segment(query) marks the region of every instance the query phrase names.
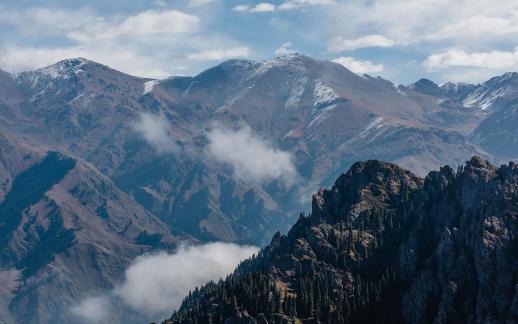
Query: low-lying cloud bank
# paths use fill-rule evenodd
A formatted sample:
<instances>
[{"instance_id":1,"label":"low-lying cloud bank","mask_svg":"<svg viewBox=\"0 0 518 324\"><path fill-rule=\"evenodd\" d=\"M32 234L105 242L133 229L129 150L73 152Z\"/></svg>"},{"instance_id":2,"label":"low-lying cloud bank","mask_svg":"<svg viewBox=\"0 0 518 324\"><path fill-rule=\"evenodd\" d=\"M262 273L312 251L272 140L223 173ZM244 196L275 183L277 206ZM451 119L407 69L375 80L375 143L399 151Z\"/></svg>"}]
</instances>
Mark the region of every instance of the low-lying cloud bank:
<instances>
[{"instance_id":1,"label":"low-lying cloud bank","mask_svg":"<svg viewBox=\"0 0 518 324\"><path fill-rule=\"evenodd\" d=\"M252 246L243 246L227 243L210 243L201 245L181 245L173 255L164 252L139 256L129 267L126 272L124 281L111 291L104 294L88 297L69 310L79 320L85 323L108 323L120 320L122 316L128 322L128 314L132 313L133 319L148 321L163 319L179 306L189 291L211 280L217 280L232 272L239 262L257 252L259 248Z\"/></svg>"},{"instance_id":2,"label":"low-lying cloud bank","mask_svg":"<svg viewBox=\"0 0 518 324\"><path fill-rule=\"evenodd\" d=\"M299 175L295 165L292 153L278 148L270 141L254 132L250 126L243 122L236 128L231 128L219 123L213 123L212 128L205 133L207 141L206 147L199 147L186 143L182 146L178 145L170 131L170 124L164 114L140 113L139 119L133 125L134 130L143 137L143 139L159 153L172 153L187 152L194 156L205 152L207 157L221 163L226 164L232 168L234 175L237 180L261 185L276 180L288 187L298 183Z\"/></svg>"},{"instance_id":3,"label":"low-lying cloud bank","mask_svg":"<svg viewBox=\"0 0 518 324\"><path fill-rule=\"evenodd\" d=\"M242 124L240 128L234 130L218 125L210 130L207 134L208 142L208 153L220 162L229 164L233 169L236 177L244 181L249 181L261 183L277 180L282 181L285 185L290 185L294 183L298 177L298 173L293 162L293 158L290 152L281 150L265 139L253 133L251 127L246 124Z\"/></svg>"}]
</instances>

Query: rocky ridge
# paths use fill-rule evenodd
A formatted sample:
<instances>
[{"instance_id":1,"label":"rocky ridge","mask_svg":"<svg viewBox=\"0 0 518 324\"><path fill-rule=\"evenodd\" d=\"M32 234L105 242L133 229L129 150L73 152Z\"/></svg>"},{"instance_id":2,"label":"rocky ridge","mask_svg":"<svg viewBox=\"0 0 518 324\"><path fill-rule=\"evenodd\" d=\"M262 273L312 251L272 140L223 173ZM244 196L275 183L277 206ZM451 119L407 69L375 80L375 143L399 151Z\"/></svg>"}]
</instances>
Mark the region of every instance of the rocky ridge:
<instances>
[{"instance_id":1,"label":"rocky ridge","mask_svg":"<svg viewBox=\"0 0 518 324\"><path fill-rule=\"evenodd\" d=\"M306 218L303 214L287 235L276 234L269 245L257 255L245 261L226 279L198 288L187 297L182 306L166 323L331 323L512 323L518 320L518 174L518 165L512 163L496 168L487 161L475 157L456 170L447 166L429 174L423 179L393 164L376 161L358 162L328 190L321 190L313 196L312 213Z\"/></svg>"}]
</instances>

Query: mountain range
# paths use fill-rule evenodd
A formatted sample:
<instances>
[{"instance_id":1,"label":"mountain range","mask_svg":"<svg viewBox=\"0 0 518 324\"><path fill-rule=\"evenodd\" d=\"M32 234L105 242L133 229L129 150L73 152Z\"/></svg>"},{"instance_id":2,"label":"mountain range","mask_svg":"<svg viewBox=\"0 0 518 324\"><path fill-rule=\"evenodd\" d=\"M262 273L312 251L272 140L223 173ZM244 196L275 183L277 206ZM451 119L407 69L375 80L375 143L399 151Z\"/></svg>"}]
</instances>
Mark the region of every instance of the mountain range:
<instances>
[{"instance_id":1,"label":"mountain range","mask_svg":"<svg viewBox=\"0 0 518 324\"><path fill-rule=\"evenodd\" d=\"M478 85L450 83L440 86L426 79L407 86L398 85L381 78L355 74L338 64L295 54L266 61L230 60L192 77L172 77L161 80L134 77L82 58L66 60L42 69L15 74L0 71L0 203L1 264L0 317L6 322L40 323L58 321L63 311L85 292L113 287L135 256L157 249L173 250L182 241L195 243L211 241L263 244L278 230L285 231L295 222L297 213L310 205L310 193L322 186L328 186L357 160L379 159L397 163L421 176L446 164L460 165L475 154L495 162L518 158L517 131L518 73L507 73Z\"/></svg>"}]
</instances>

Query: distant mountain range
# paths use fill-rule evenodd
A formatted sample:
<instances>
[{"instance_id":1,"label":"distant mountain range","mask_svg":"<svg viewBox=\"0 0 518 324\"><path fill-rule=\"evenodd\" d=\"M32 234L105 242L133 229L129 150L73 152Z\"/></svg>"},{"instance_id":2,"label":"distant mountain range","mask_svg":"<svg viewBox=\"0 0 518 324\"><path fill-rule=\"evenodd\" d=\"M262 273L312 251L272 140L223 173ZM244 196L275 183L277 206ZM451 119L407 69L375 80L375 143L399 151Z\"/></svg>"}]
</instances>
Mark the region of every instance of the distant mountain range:
<instances>
[{"instance_id":1,"label":"distant mountain range","mask_svg":"<svg viewBox=\"0 0 518 324\"><path fill-rule=\"evenodd\" d=\"M473 158L456 171L448 166L432 172L422 179L396 165L373 160L354 164L346 174L342 174L330 190L321 190L313 196L312 213L306 218L303 214L286 235L276 234L271 243L257 255L241 263L233 274L222 280L195 289L165 324L200 323L431 323L515 323L518 319L518 293L516 280L518 273L518 222L518 165L512 163L497 168L479 158Z\"/></svg>"},{"instance_id":2,"label":"distant mountain range","mask_svg":"<svg viewBox=\"0 0 518 324\"><path fill-rule=\"evenodd\" d=\"M181 239L193 242L216 241L263 244L278 230L286 231L296 220L296 214L309 206L311 192L330 183L357 160L379 159L398 163L421 176L445 164L459 165L476 154L496 162L518 158L516 97L518 74L508 73L478 85L448 83L440 87L426 79L408 86L396 85L384 79L354 74L340 65L299 55L291 55L262 62L240 60L227 61L194 77L172 77L160 81L130 76L86 59L65 60L48 67L14 75L0 71L0 209L10 213L0 215L1 258L0 280L7 289L0 289L0 317L7 322L37 323L57 320L63 310L84 291L113 287L130 261L143 252L155 249L173 249ZM245 134L249 141L240 146L217 141L219 135L234 144L233 134ZM244 152L237 151L252 144L261 149ZM269 155L279 159L273 163L268 162Z\"/></svg>"}]
</instances>

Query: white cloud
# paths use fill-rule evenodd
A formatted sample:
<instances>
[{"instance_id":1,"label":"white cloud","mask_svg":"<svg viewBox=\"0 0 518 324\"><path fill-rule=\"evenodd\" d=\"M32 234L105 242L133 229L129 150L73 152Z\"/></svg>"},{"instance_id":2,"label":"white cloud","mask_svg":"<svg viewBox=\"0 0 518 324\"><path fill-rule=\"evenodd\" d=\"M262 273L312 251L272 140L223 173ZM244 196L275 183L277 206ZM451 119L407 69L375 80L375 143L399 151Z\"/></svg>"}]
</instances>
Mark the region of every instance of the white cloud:
<instances>
[{"instance_id":1,"label":"white cloud","mask_svg":"<svg viewBox=\"0 0 518 324\"><path fill-rule=\"evenodd\" d=\"M497 36L502 36L516 34L518 33L518 11L514 11L508 16L492 16L480 15L480 14L460 19L454 22L449 23L443 26L439 30L431 32L425 36L425 39L430 40L436 40L457 39L461 38L466 39L470 38L479 39L490 38L494 39Z\"/></svg>"},{"instance_id":2,"label":"white cloud","mask_svg":"<svg viewBox=\"0 0 518 324\"><path fill-rule=\"evenodd\" d=\"M335 52L348 51L361 48L372 47L390 47L395 45L394 41L382 35L374 34L355 39L345 39L340 36L335 37L330 40L328 46L328 51Z\"/></svg>"},{"instance_id":3,"label":"white cloud","mask_svg":"<svg viewBox=\"0 0 518 324\"><path fill-rule=\"evenodd\" d=\"M136 15L128 17L119 25L114 28L111 32L115 37L123 35L133 36L138 35L149 35L159 33L169 33L167 34L186 33L191 32L198 27L199 22L199 18L193 15L174 10L161 11L147 10Z\"/></svg>"},{"instance_id":4,"label":"white cloud","mask_svg":"<svg viewBox=\"0 0 518 324\"><path fill-rule=\"evenodd\" d=\"M0 22L15 26L24 32L32 33L36 32L46 34L66 34L72 30L78 30L88 28L93 25L104 23L104 19L96 16L93 11L84 8L75 10L57 9L42 8L36 7L21 11L15 11L2 9L0 12Z\"/></svg>"},{"instance_id":5,"label":"white cloud","mask_svg":"<svg viewBox=\"0 0 518 324\"><path fill-rule=\"evenodd\" d=\"M88 322L102 323L107 322L114 322L114 308L128 307L143 317L139 322L149 322L158 318L166 316L179 306L189 291L212 280L217 280L232 272L239 262L258 252L258 248L253 246L243 246L227 243L210 243L201 245L181 245L176 252L172 254L163 253L150 254L139 257L126 269L125 280L111 291L105 294L85 299L71 309L72 313Z\"/></svg>"},{"instance_id":6,"label":"white cloud","mask_svg":"<svg viewBox=\"0 0 518 324\"><path fill-rule=\"evenodd\" d=\"M518 1L505 1L489 2L485 0L455 1L446 0L418 1L397 0L389 1L375 1L361 0L359 1L340 1L330 10L326 11L325 15L322 19L323 29L332 35L339 29L341 35L354 35L361 31L365 34L381 34L394 41L396 45L403 46L410 45L419 47L418 51L413 48L407 48L410 52L425 51L429 48L434 49L447 46L472 47L475 43L478 51L490 51L495 49L495 44L503 45L514 44L518 35L516 27L518 23Z\"/></svg>"},{"instance_id":7,"label":"white cloud","mask_svg":"<svg viewBox=\"0 0 518 324\"><path fill-rule=\"evenodd\" d=\"M337 2L334 0L286 0L286 1L277 6L275 4L263 2L264 3L259 3L254 6L246 5L237 5L233 7L232 11L243 12L274 12L278 10L294 10L301 9L306 7L315 6L319 6L335 4Z\"/></svg>"},{"instance_id":8,"label":"white cloud","mask_svg":"<svg viewBox=\"0 0 518 324\"><path fill-rule=\"evenodd\" d=\"M258 248L251 246L242 246L226 243L210 243L205 245L193 246L181 246L173 255L162 253L140 257L127 269L124 283L116 289L116 293L128 306L149 313L171 312L171 308L177 308L188 291L211 280L216 280L232 272L239 262L257 252Z\"/></svg>"},{"instance_id":9,"label":"white cloud","mask_svg":"<svg viewBox=\"0 0 518 324\"><path fill-rule=\"evenodd\" d=\"M275 55L287 55L292 54L296 52L292 47L292 43L291 42L288 42L284 43L275 51Z\"/></svg>"},{"instance_id":10,"label":"white cloud","mask_svg":"<svg viewBox=\"0 0 518 324\"><path fill-rule=\"evenodd\" d=\"M515 66L518 62L518 48L516 48L514 52L497 51L483 52L468 52L461 50L452 49L443 53L434 54L427 57L423 64L426 69L430 71L450 67L471 67L495 69L503 69Z\"/></svg>"},{"instance_id":11,"label":"white cloud","mask_svg":"<svg viewBox=\"0 0 518 324\"><path fill-rule=\"evenodd\" d=\"M105 39L123 37L132 37L145 36L157 34L172 34L191 33L195 31L198 27L200 19L196 16L175 10L166 10L160 11L152 10L148 10L126 18L121 22L117 24L109 24L101 20L97 23L85 28L69 32L67 36L72 39L80 41L88 41L94 39Z\"/></svg>"},{"instance_id":12,"label":"white cloud","mask_svg":"<svg viewBox=\"0 0 518 324\"><path fill-rule=\"evenodd\" d=\"M108 323L112 315L113 309L112 311L111 301L108 296L93 296L83 299L79 304L75 305L70 309L71 313L80 319L87 323Z\"/></svg>"},{"instance_id":13,"label":"white cloud","mask_svg":"<svg viewBox=\"0 0 518 324\"><path fill-rule=\"evenodd\" d=\"M156 78L166 78L179 69L164 70L168 67L159 63L161 58L151 54L146 56L127 48L122 44L115 42L103 42L96 46L82 45L67 47L57 47L53 48L41 47L37 48L29 47L17 47L5 46L0 53L0 64L1 68L15 73L44 67L55 63L63 59L82 57L105 64L112 68L135 75Z\"/></svg>"},{"instance_id":14,"label":"white cloud","mask_svg":"<svg viewBox=\"0 0 518 324\"><path fill-rule=\"evenodd\" d=\"M239 180L261 183L276 180L281 180L285 185L290 185L297 181L298 175L292 156L289 152L280 150L264 139L254 134L249 126L245 124L235 131L224 127L214 127L206 134L209 141L208 148L209 154L217 160L232 167L235 175Z\"/></svg>"},{"instance_id":15,"label":"white cloud","mask_svg":"<svg viewBox=\"0 0 518 324\"><path fill-rule=\"evenodd\" d=\"M376 64L368 60L358 60L352 57L340 57L332 60L332 61L341 65L345 67L353 72L360 74L371 73L375 73L383 71L384 68L382 64Z\"/></svg>"},{"instance_id":16,"label":"white cloud","mask_svg":"<svg viewBox=\"0 0 518 324\"><path fill-rule=\"evenodd\" d=\"M238 12L243 12L250 11L250 6L246 5L238 5L234 6L232 10Z\"/></svg>"},{"instance_id":17,"label":"white cloud","mask_svg":"<svg viewBox=\"0 0 518 324\"><path fill-rule=\"evenodd\" d=\"M251 9L252 12L274 12L276 8L274 4L268 3L260 3Z\"/></svg>"},{"instance_id":18,"label":"white cloud","mask_svg":"<svg viewBox=\"0 0 518 324\"><path fill-rule=\"evenodd\" d=\"M221 60L239 57L248 57L251 53L250 49L246 47L233 47L235 48L223 49L217 49L205 50L195 53L191 53L186 57L190 60Z\"/></svg>"},{"instance_id":19,"label":"white cloud","mask_svg":"<svg viewBox=\"0 0 518 324\"><path fill-rule=\"evenodd\" d=\"M201 6L216 2L219 0L189 0L188 5L191 6Z\"/></svg>"},{"instance_id":20,"label":"white cloud","mask_svg":"<svg viewBox=\"0 0 518 324\"><path fill-rule=\"evenodd\" d=\"M133 127L139 134L143 136L147 143L157 150L160 153L175 152L178 148L174 140L169 131L169 125L165 116L161 114L141 113L138 121L134 123Z\"/></svg>"},{"instance_id":21,"label":"white cloud","mask_svg":"<svg viewBox=\"0 0 518 324\"><path fill-rule=\"evenodd\" d=\"M164 7L168 5L167 4L165 0L153 0L153 4L160 7Z\"/></svg>"},{"instance_id":22,"label":"white cloud","mask_svg":"<svg viewBox=\"0 0 518 324\"><path fill-rule=\"evenodd\" d=\"M264 3L259 3L254 6L244 5L238 5L234 6L232 10L238 12L273 12L276 10L276 6L274 4L270 3L262 2Z\"/></svg>"},{"instance_id":23,"label":"white cloud","mask_svg":"<svg viewBox=\"0 0 518 324\"><path fill-rule=\"evenodd\" d=\"M148 10L121 19L115 18L108 20L106 18L95 15L92 11L87 9L67 10L53 10L46 8L31 8L25 11L4 13L0 14L0 21L14 25L21 29L33 33L35 28L39 32L63 35L70 39L83 42L95 39L106 39L122 37L130 37L147 36L157 34L171 34L192 33L199 27L200 19L196 16L175 10Z\"/></svg>"},{"instance_id":24,"label":"white cloud","mask_svg":"<svg viewBox=\"0 0 518 324\"><path fill-rule=\"evenodd\" d=\"M20 36L44 40L37 44L27 41L19 41L26 46L14 45L14 42L4 40L0 53L0 68L15 73L47 66L63 59L79 57L84 57L132 75L160 79L179 74L183 75L197 73L209 63L195 62L187 65L185 58L190 53L194 53L213 48L231 49L244 47L225 34L219 34L217 30L207 31L204 22L208 17L205 13L203 22L199 17L176 10L159 9L142 11L128 16L119 15L105 16L98 15L93 9L64 9L54 10L43 8L37 8L21 10L5 10L0 6L0 26L12 25ZM51 36L53 45L42 45Z\"/></svg>"},{"instance_id":25,"label":"white cloud","mask_svg":"<svg viewBox=\"0 0 518 324\"><path fill-rule=\"evenodd\" d=\"M334 0L286 0L285 2L278 6L279 10L293 10L300 9L305 7L314 6L318 6L335 4L337 2Z\"/></svg>"}]
</instances>

